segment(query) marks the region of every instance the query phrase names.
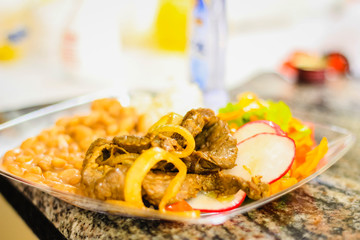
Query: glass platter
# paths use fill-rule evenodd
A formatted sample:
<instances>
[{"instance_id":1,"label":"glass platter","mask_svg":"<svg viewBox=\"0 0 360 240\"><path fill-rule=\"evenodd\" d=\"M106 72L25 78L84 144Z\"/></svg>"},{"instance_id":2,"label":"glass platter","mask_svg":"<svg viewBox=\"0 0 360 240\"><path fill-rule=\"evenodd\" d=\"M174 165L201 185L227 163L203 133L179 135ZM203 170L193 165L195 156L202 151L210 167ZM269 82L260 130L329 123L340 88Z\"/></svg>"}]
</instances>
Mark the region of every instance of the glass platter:
<instances>
[{"instance_id":1,"label":"glass platter","mask_svg":"<svg viewBox=\"0 0 360 240\"><path fill-rule=\"evenodd\" d=\"M98 200L57 190L47 186L35 183L12 174L0 167L0 174L8 178L31 186L78 207L89 210L107 214L136 217L150 219L159 219L199 224L221 224L230 218L261 206L282 196L300 187L322 173L335 163L348 151L355 141L355 137L346 129L335 126L324 125L315 123L315 138L318 142L323 137L327 137L329 144L329 151L319 164L316 172L294 185L278 193L257 201L246 201L238 208L228 211L215 214L211 213L204 213L198 218L190 218L173 215L164 214L150 209L148 210L117 206ZM70 116L84 114L88 113L90 108L90 102L97 98L104 97L117 97L124 106L130 102L130 98L126 95L120 96L105 94L96 95L77 98L44 108L12 120L0 125L0 156L2 156L6 151L18 146L27 138L38 134L42 130L53 125L58 118L66 116ZM307 121L311 121L311 119L303 119Z\"/></svg>"}]
</instances>

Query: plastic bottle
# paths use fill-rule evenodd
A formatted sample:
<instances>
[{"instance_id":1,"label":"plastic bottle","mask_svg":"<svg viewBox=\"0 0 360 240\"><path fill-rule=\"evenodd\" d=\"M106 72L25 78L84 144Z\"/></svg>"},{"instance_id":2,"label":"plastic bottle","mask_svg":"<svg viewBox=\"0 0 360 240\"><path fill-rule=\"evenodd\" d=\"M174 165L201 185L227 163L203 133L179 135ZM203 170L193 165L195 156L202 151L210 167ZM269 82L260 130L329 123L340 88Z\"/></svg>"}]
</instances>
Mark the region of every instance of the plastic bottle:
<instances>
[{"instance_id":1,"label":"plastic bottle","mask_svg":"<svg viewBox=\"0 0 360 240\"><path fill-rule=\"evenodd\" d=\"M192 81L197 83L203 92L205 106L216 110L220 107L224 106L228 100L227 92L225 90L225 76L224 72L227 29L225 7L225 0L212 0L208 1L202 0L196 0L191 23L190 48L190 75Z\"/></svg>"},{"instance_id":2,"label":"plastic bottle","mask_svg":"<svg viewBox=\"0 0 360 240\"><path fill-rule=\"evenodd\" d=\"M34 16L33 11L33 6L32 2L27 3L22 1L7 1L1 2L0 0L0 65L4 62L13 61L17 60L26 55L27 55L32 46L34 39L34 30L37 26L37 22Z\"/></svg>"}]
</instances>

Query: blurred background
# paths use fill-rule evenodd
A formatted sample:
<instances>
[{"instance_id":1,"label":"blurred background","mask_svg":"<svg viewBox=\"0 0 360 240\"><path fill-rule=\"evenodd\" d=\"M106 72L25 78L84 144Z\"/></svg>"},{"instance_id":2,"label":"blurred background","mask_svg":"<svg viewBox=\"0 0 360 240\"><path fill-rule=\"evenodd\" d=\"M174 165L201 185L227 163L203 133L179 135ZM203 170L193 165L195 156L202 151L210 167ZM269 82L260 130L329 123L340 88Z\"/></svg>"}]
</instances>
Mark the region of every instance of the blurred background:
<instances>
[{"instance_id":1,"label":"blurred background","mask_svg":"<svg viewBox=\"0 0 360 240\"><path fill-rule=\"evenodd\" d=\"M341 66L347 77L360 79L360 1L354 0L270 0L256 0L252 1L238 0L199 1L191 0L141 0L125 1L107 0L103 1L89 0L0 0L0 112L52 103L76 96L108 88L158 90L182 86L194 80L203 88L197 78L215 78L216 83L209 85L229 90L263 72L279 72L291 79L296 64L324 66L324 56L330 53L341 53L340 59L334 58L338 63L345 56L347 61ZM201 55L203 45L212 52ZM207 28L205 24L214 25L215 21L217 25L216 30ZM208 66L203 68L204 60ZM218 60L212 62L206 58Z\"/></svg>"},{"instance_id":2,"label":"blurred background","mask_svg":"<svg viewBox=\"0 0 360 240\"><path fill-rule=\"evenodd\" d=\"M31 109L81 95L112 89L119 92L144 90L157 91L166 91L170 94L177 93L179 104L184 104L184 100L197 101L194 96L214 91L210 96L225 97L221 94L235 89L249 81L265 74L275 74L291 84L306 83L323 84L330 81L347 81L360 82L360 0L354 0L216 0L134 0L130 1L112 0L0 0L0 122L15 117L14 110ZM0 197L0 227L2 239L36 239L4 200Z\"/></svg>"}]
</instances>

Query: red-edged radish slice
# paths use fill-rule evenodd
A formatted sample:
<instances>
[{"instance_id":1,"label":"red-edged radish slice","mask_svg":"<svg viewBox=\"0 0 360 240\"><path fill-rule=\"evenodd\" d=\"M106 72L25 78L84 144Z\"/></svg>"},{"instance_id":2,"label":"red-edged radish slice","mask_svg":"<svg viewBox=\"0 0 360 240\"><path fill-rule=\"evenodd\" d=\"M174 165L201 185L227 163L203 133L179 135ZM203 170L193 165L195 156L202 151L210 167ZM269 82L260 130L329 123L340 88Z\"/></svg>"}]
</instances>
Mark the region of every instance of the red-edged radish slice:
<instances>
[{"instance_id":1,"label":"red-edged radish slice","mask_svg":"<svg viewBox=\"0 0 360 240\"><path fill-rule=\"evenodd\" d=\"M202 212L222 212L230 210L236 208L241 205L244 200L245 200L246 194L244 191L240 190L235 194L231 196L230 196L223 200L223 198L221 201L215 198L207 196L207 195L201 192L199 192L195 198L188 199L187 201L190 206L194 209L196 210L200 210Z\"/></svg>"},{"instance_id":2,"label":"red-edged radish slice","mask_svg":"<svg viewBox=\"0 0 360 240\"><path fill-rule=\"evenodd\" d=\"M266 183L272 183L284 176L290 169L295 157L295 143L291 138L273 133L260 133L244 140L237 145L238 149L238 153L235 167L231 169L225 170L225 173L241 177L246 180L250 181L252 176L262 176L261 180Z\"/></svg>"},{"instance_id":3,"label":"red-edged radish slice","mask_svg":"<svg viewBox=\"0 0 360 240\"><path fill-rule=\"evenodd\" d=\"M238 143L250 137L260 133L274 133L278 135L282 135L285 136L286 134L285 132L281 130L280 126L271 121L263 120L256 120L258 121L253 121L245 124L238 129L233 135L237 140Z\"/></svg>"}]
</instances>

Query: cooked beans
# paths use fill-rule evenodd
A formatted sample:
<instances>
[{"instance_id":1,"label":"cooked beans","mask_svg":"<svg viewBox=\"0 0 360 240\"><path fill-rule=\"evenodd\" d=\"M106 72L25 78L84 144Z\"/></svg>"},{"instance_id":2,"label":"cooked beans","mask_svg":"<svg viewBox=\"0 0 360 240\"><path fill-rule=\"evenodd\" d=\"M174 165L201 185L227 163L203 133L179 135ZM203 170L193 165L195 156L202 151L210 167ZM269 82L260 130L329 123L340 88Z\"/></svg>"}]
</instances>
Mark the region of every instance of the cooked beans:
<instances>
[{"instance_id":1,"label":"cooked beans","mask_svg":"<svg viewBox=\"0 0 360 240\"><path fill-rule=\"evenodd\" d=\"M52 167L57 169L61 169L65 167L67 163L66 160L63 159L58 157L54 157L51 162Z\"/></svg>"},{"instance_id":2,"label":"cooked beans","mask_svg":"<svg viewBox=\"0 0 360 240\"><path fill-rule=\"evenodd\" d=\"M71 185L75 185L79 183L81 178L80 171L76 169L72 168L64 170L63 171L59 173L59 177L62 181Z\"/></svg>"},{"instance_id":3,"label":"cooked beans","mask_svg":"<svg viewBox=\"0 0 360 240\"><path fill-rule=\"evenodd\" d=\"M47 185L60 190L71 192L81 193L79 186L80 185L82 164L86 151L90 144L96 139L100 137L111 137L117 135L134 133L138 117L134 108L130 108L122 107L120 103L114 99L101 99L93 102L91 108L91 113L86 116L77 116L58 119L54 127L44 130L37 136L26 139L19 147L9 151L3 156L2 163L5 168L11 173L31 181Z\"/></svg>"},{"instance_id":4,"label":"cooked beans","mask_svg":"<svg viewBox=\"0 0 360 240\"><path fill-rule=\"evenodd\" d=\"M15 175L22 176L24 173L26 171L17 164L15 163L9 163L7 166L8 171L13 174Z\"/></svg>"}]
</instances>

